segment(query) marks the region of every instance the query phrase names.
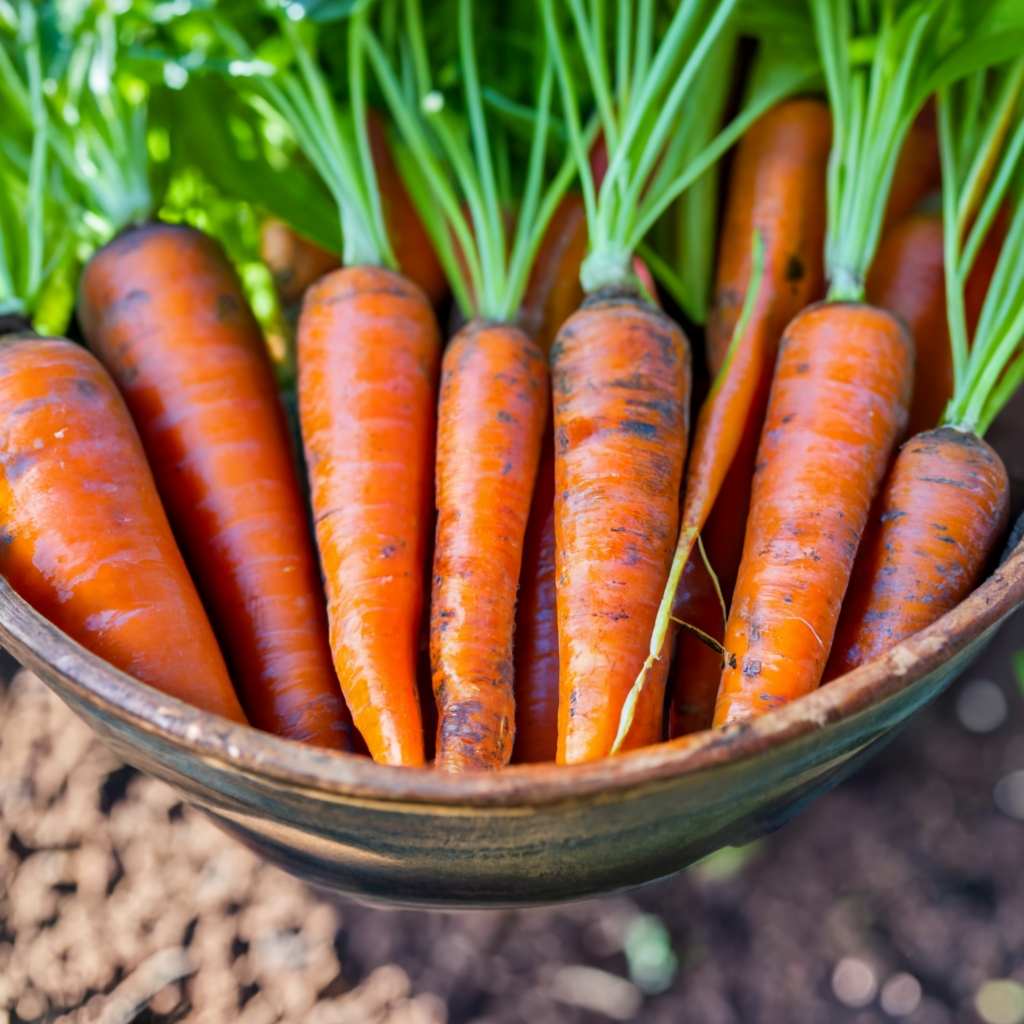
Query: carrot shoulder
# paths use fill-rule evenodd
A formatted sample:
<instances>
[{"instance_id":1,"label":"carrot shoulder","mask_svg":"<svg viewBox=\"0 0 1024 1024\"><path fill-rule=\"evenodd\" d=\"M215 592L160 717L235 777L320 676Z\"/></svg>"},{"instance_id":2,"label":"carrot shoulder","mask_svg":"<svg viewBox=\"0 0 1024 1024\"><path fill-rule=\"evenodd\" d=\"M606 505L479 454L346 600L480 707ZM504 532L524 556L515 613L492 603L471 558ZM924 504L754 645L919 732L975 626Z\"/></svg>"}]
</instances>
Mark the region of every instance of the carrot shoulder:
<instances>
[{"instance_id":1,"label":"carrot shoulder","mask_svg":"<svg viewBox=\"0 0 1024 1024\"><path fill-rule=\"evenodd\" d=\"M524 538L535 483L548 401L548 374L540 348L515 326L495 322L470 321L449 344L443 359L438 425L436 499L438 514L431 609L431 655L434 689L440 714L436 765L449 770L492 768L509 763L514 739L513 636L516 591L520 574Z\"/></svg>"},{"instance_id":2,"label":"carrot shoulder","mask_svg":"<svg viewBox=\"0 0 1024 1024\"><path fill-rule=\"evenodd\" d=\"M425 549L430 523L436 392L441 342L434 314L424 293L400 275L382 268L364 266L339 270L318 281L307 293L299 323L299 405L318 542L326 579L332 650L341 685L358 728L375 760L394 764L423 765L424 745L416 677Z\"/></svg>"},{"instance_id":3,"label":"carrot shoulder","mask_svg":"<svg viewBox=\"0 0 1024 1024\"><path fill-rule=\"evenodd\" d=\"M815 689L820 684L860 539L893 449L905 429L913 375L913 343L905 329L891 315L861 303L835 302L808 307L790 325L784 335L762 436L741 565L725 635L726 658L714 718L715 725L743 720L780 706Z\"/></svg>"},{"instance_id":4,"label":"carrot shoulder","mask_svg":"<svg viewBox=\"0 0 1024 1024\"><path fill-rule=\"evenodd\" d=\"M215 241L188 227L154 224L121 234L92 258L82 279L80 316L88 342L118 384L140 433L164 505L223 648L250 720L258 728L325 747L350 748L351 724L330 659L321 584L286 427L265 348L234 271Z\"/></svg>"},{"instance_id":5,"label":"carrot shoulder","mask_svg":"<svg viewBox=\"0 0 1024 1024\"><path fill-rule=\"evenodd\" d=\"M645 661L658 607L668 578L679 520L679 495L686 452L690 373L689 347L681 329L660 311L619 289L592 294L560 331L552 352L555 442L555 517L560 676L558 761L572 763L609 755L615 740L624 703ZM642 691L623 750L649 744L660 739L667 658L660 659Z\"/></svg>"},{"instance_id":6,"label":"carrot shoulder","mask_svg":"<svg viewBox=\"0 0 1024 1024\"><path fill-rule=\"evenodd\" d=\"M67 341L32 337L11 337L0 344L0 405L4 426L0 436L0 572L23 598L68 635L118 668L172 696L236 722L246 722L210 624L173 537L140 442L125 405L107 374L91 355Z\"/></svg>"}]
</instances>

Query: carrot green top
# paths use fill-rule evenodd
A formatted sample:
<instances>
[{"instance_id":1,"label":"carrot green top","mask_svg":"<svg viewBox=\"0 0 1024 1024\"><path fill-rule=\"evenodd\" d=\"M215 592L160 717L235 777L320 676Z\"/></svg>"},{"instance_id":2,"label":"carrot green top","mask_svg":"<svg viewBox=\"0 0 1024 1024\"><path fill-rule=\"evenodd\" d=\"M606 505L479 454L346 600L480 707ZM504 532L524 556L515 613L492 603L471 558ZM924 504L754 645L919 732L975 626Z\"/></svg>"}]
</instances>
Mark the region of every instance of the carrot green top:
<instances>
[{"instance_id":1,"label":"carrot green top","mask_svg":"<svg viewBox=\"0 0 1024 1024\"><path fill-rule=\"evenodd\" d=\"M863 300L865 276L878 246L888 196L899 152L917 111L934 91L989 65L1022 52L1024 48L1024 5L1017 0L846 0L809 0L817 43L833 114L833 145L829 164L826 263L830 301Z\"/></svg>"},{"instance_id":2,"label":"carrot green top","mask_svg":"<svg viewBox=\"0 0 1024 1024\"><path fill-rule=\"evenodd\" d=\"M1024 202L1010 194L1015 183L1019 188L1024 167L1024 108L1022 102L1024 55L1007 65L976 75L954 87L945 87L938 93L938 117L943 176L943 216L947 290L947 310L954 365L954 394L943 416L943 423L983 435L995 417L1024 380ZM971 346L969 343L963 290L984 240L992 228L998 210L1015 199L1015 207Z\"/></svg>"},{"instance_id":3,"label":"carrot green top","mask_svg":"<svg viewBox=\"0 0 1024 1024\"><path fill-rule=\"evenodd\" d=\"M37 310L48 275L67 250L67 232L59 231L59 206L64 197L52 158L52 133L46 109L37 13L35 5L24 0L14 8L8 8L14 23L4 22L4 9L0 7L0 317L20 317L31 321Z\"/></svg>"},{"instance_id":4,"label":"carrot green top","mask_svg":"<svg viewBox=\"0 0 1024 1024\"><path fill-rule=\"evenodd\" d=\"M458 0L456 77L461 78L464 111L457 111L457 92L443 87L442 76L433 71L419 0L404 0L402 51L412 71L401 80L394 61L376 35L368 30L365 37L367 54L416 171L404 176L418 210L430 234L461 308L474 316L508 321L514 317L524 294L532 262L552 214L574 176L572 162L567 158L553 175L547 173L554 71L546 55L540 54L536 108L526 107L481 84L471 1ZM507 216L511 211L511 165L506 137L498 131L485 110L485 98L494 114L514 115L532 127L511 244L507 236Z\"/></svg>"},{"instance_id":5,"label":"carrot green top","mask_svg":"<svg viewBox=\"0 0 1024 1024\"><path fill-rule=\"evenodd\" d=\"M558 0L541 0L546 34L556 62L565 115L582 184L590 235L590 250L581 270L582 285L587 293L612 284L634 285L633 254L647 233L672 202L702 176L765 110L795 89L812 80L817 70L813 58L776 65L775 73L759 79L739 114L704 146L695 147L685 124L732 36L738 0L709 4L700 0L678 0L666 25L659 24L658 5L651 0L619 0L615 28L614 76L608 66L604 0L585 5L583 0L566 0L576 31L575 36L586 70L609 157L608 168L599 191L594 184L579 110L580 101L569 65L573 55L563 38Z\"/></svg>"},{"instance_id":6,"label":"carrot green top","mask_svg":"<svg viewBox=\"0 0 1024 1024\"><path fill-rule=\"evenodd\" d=\"M275 9L282 44L273 63L256 55L240 32L223 20L217 20L218 30L237 59L229 66L232 76L248 79L277 115L285 120L295 134L299 147L332 193L340 214L345 265L382 265L395 269L397 262L386 229L367 125L367 102L363 36L367 29L368 4L356 5L347 24L347 108L338 104L316 54L315 26L311 24L301 3Z\"/></svg>"}]
</instances>

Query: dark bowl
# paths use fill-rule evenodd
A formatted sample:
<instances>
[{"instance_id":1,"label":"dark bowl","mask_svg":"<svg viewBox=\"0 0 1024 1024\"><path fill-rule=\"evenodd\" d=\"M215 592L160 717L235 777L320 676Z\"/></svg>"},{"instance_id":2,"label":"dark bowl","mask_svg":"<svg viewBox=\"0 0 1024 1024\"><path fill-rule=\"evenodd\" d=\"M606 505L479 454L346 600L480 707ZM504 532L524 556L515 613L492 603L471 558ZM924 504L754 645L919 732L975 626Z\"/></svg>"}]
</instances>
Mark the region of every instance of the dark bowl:
<instances>
[{"instance_id":1,"label":"dark bowl","mask_svg":"<svg viewBox=\"0 0 1024 1024\"><path fill-rule=\"evenodd\" d=\"M1024 547L1022 542L994 575L957 608L883 657L752 723L714 730L589 764L515 766L499 772L456 775L378 765L366 758L310 748L211 716L142 684L86 651L33 610L0 579L0 643L48 684L125 761L171 784L240 841L301 878L369 900L420 906L477 907L532 905L590 897L644 884L682 870L724 845L743 844L778 827L866 760L965 667L1001 624L1024 600Z\"/></svg>"}]
</instances>

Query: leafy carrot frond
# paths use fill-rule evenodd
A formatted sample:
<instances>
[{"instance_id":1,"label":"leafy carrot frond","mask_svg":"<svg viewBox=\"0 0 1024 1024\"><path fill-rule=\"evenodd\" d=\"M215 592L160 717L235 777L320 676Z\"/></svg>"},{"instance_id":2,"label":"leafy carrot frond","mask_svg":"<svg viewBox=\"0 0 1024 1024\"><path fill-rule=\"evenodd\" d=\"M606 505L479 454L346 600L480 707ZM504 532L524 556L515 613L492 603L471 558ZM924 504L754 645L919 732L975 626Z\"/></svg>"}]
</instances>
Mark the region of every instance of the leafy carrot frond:
<instances>
[{"instance_id":1,"label":"leafy carrot frond","mask_svg":"<svg viewBox=\"0 0 1024 1024\"><path fill-rule=\"evenodd\" d=\"M245 62L245 76L235 70L236 83L249 82L263 100L292 130L300 148L331 192L340 214L345 264L381 264L394 268L397 262L386 230L367 129L367 98L363 54L368 15L366 4L356 4L345 11L348 16L347 78L348 108L340 108L316 52L315 31L304 32L305 6L295 3L277 14L284 59L279 66L258 57L238 31L222 19L217 22L219 31L238 61Z\"/></svg>"},{"instance_id":2,"label":"leafy carrot frond","mask_svg":"<svg viewBox=\"0 0 1024 1024\"><path fill-rule=\"evenodd\" d=\"M914 118L926 99L940 88L1021 51L1024 40L1024 19L1007 0L979 0L968 5L952 0L809 0L834 121L833 147L829 163L826 268L832 300L861 300L864 295L864 280L878 245L897 158Z\"/></svg>"},{"instance_id":3,"label":"leafy carrot frond","mask_svg":"<svg viewBox=\"0 0 1024 1024\"><path fill-rule=\"evenodd\" d=\"M689 122L700 118L704 87L728 48L735 29L739 0L709 4L696 0L681 0L664 29L657 23L652 3L619 4L615 36L615 81L610 74L601 2L585 7L582 0L566 0L572 15L609 155L609 165L598 191L579 132L579 102L553 0L541 0L546 34L555 57L566 117L581 178L590 232L590 250L580 275L588 293L609 284L635 284L632 266L633 252L671 204L704 176L764 110L813 79L817 66L813 58L786 66L784 73L767 79L749 97L738 115L720 132L715 124L705 124L698 133Z\"/></svg>"},{"instance_id":4,"label":"leafy carrot frond","mask_svg":"<svg viewBox=\"0 0 1024 1024\"><path fill-rule=\"evenodd\" d=\"M410 192L437 250L461 308L478 316L510 320L521 302L533 260L551 216L575 174L568 158L553 175L547 169L552 130L553 66L546 56L542 59L535 106L530 108L483 85L477 55L477 33L470 0L459 0L457 12L458 70L465 109L458 111L433 69L419 0L405 0L403 32L392 55L369 28L365 37L365 48L407 151L399 157ZM512 188L508 136L495 125L495 115L507 118L512 111L520 123L529 125L529 145L512 238L507 237Z\"/></svg>"},{"instance_id":5,"label":"leafy carrot frond","mask_svg":"<svg viewBox=\"0 0 1024 1024\"><path fill-rule=\"evenodd\" d=\"M1024 174L1024 56L1009 64L940 90L938 98L940 148L943 164L944 240L946 250L947 308L956 372L954 394L943 421L982 434L1024 380L1024 204L1012 193ZM977 253L1000 207L1015 201L1016 207L983 305L972 346L969 352L963 292ZM957 116L967 110L971 117Z\"/></svg>"}]
</instances>

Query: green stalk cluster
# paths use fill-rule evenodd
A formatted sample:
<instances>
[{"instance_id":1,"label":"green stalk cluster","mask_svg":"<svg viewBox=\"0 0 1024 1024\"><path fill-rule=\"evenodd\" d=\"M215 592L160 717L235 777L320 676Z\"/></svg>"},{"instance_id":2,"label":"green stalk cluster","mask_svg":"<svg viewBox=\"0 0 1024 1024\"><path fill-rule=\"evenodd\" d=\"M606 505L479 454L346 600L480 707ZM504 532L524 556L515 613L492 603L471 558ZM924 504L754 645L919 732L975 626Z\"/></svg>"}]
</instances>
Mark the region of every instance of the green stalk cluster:
<instances>
[{"instance_id":1,"label":"green stalk cluster","mask_svg":"<svg viewBox=\"0 0 1024 1024\"><path fill-rule=\"evenodd\" d=\"M963 293L979 252L1012 188L1020 185L1024 161L1024 57L990 72L979 72L958 85L941 89L938 98L938 122L943 171L943 209L947 310L954 364L954 394L943 418L947 424L982 435L1024 380L1024 204L1018 199L981 312L972 346L969 341Z\"/></svg>"}]
</instances>

